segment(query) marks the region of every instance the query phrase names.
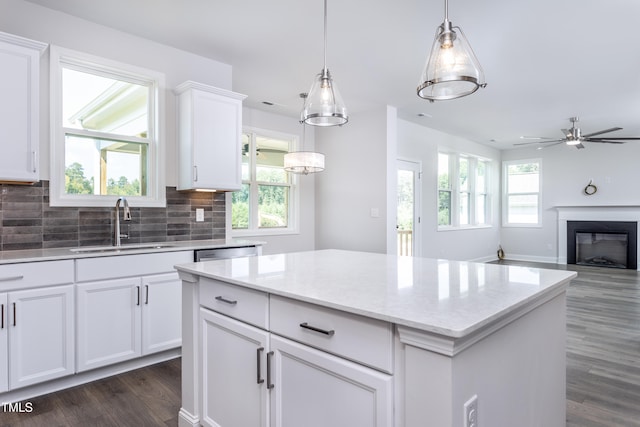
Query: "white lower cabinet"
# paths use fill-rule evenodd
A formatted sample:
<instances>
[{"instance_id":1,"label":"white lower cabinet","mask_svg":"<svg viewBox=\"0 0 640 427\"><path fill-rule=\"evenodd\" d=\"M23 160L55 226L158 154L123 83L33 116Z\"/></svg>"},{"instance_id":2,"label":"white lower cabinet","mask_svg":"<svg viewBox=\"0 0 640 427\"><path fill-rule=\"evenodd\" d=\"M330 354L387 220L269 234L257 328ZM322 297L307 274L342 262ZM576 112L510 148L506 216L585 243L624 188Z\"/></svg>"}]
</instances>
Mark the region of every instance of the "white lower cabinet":
<instances>
[{"instance_id":1,"label":"white lower cabinet","mask_svg":"<svg viewBox=\"0 0 640 427\"><path fill-rule=\"evenodd\" d=\"M201 425L215 427L241 426L246 427L327 427L384 427L393 425L393 379L391 375L250 325L204 308L200 308L201 394ZM230 301L240 309L245 301L236 294Z\"/></svg>"},{"instance_id":2,"label":"white lower cabinet","mask_svg":"<svg viewBox=\"0 0 640 427\"><path fill-rule=\"evenodd\" d=\"M247 427L266 427L268 423L268 395L266 373L266 357L269 340L268 332L205 309L200 310L201 325L201 343L204 356L202 360L202 425L214 427L240 426Z\"/></svg>"},{"instance_id":3,"label":"white lower cabinet","mask_svg":"<svg viewBox=\"0 0 640 427\"><path fill-rule=\"evenodd\" d=\"M142 309L142 354L149 354L178 347L182 345L181 330L181 282L176 272L154 276L142 277L142 285L143 299L141 303Z\"/></svg>"},{"instance_id":4,"label":"white lower cabinet","mask_svg":"<svg viewBox=\"0 0 640 427\"><path fill-rule=\"evenodd\" d=\"M0 334L0 374L0 392L6 391L73 374L74 370L74 308L73 285L67 285L8 292L0 295L0 300L2 315Z\"/></svg>"},{"instance_id":5,"label":"white lower cabinet","mask_svg":"<svg viewBox=\"0 0 640 427\"><path fill-rule=\"evenodd\" d=\"M8 321L7 317L8 305L7 294L0 293L0 393L8 391L8 383L9 385L8 376Z\"/></svg>"},{"instance_id":6,"label":"white lower cabinet","mask_svg":"<svg viewBox=\"0 0 640 427\"><path fill-rule=\"evenodd\" d=\"M160 275L119 279L77 284L77 336L78 372L112 364L160 351L181 346L181 340L180 281L176 272Z\"/></svg>"},{"instance_id":7,"label":"white lower cabinet","mask_svg":"<svg viewBox=\"0 0 640 427\"><path fill-rule=\"evenodd\" d=\"M393 392L391 376L332 355L272 334L270 340L270 352L273 381L271 385L271 427L299 426L312 427L384 427L392 425Z\"/></svg>"}]
</instances>

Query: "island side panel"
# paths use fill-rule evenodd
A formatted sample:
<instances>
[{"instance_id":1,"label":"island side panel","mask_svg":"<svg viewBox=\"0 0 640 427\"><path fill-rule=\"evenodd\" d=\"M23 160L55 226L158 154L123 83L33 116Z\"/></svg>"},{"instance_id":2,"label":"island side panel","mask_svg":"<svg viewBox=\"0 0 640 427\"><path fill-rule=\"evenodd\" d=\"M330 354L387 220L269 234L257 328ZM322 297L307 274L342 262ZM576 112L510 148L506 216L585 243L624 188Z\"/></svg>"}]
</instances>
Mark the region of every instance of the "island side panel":
<instances>
[{"instance_id":1,"label":"island side panel","mask_svg":"<svg viewBox=\"0 0 640 427\"><path fill-rule=\"evenodd\" d=\"M566 292L562 293L473 344L456 351L453 342L451 354L440 353L411 345L404 345L404 409L406 417L406 427L424 426L426 421L431 425L464 427L464 404L475 395L477 399L478 413L478 426L565 427L566 420Z\"/></svg>"}]
</instances>

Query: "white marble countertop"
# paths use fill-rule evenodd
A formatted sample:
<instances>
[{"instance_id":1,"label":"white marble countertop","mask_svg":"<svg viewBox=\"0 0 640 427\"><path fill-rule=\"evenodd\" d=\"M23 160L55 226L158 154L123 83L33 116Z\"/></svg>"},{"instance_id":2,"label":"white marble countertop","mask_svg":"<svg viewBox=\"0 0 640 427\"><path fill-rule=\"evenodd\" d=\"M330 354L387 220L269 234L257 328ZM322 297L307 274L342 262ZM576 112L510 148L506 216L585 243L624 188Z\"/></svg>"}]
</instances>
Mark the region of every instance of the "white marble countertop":
<instances>
[{"instance_id":1,"label":"white marble countertop","mask_svg":"<svg viewBox=\"0 0 640 427\"><path fill-rule=\"evenodd\" d=\"M382 254L333 250L323 250L184 264L176 266L179 271L216 279L254 289L423 330L454 338L464 337L515 312L547 296L560 294L577 274L570 271L422 258L400 257Z\"/></svg>"},{"instance_id":2,"label":"white marble countertop","mask_svg":"<svg viewBox=\"0 0 640 427\"><path fill-rule=\"evenodd\" d=\"M145 253L170 252L203 249L226 248L248 246L263 245L264 242L240 239L210 239L206 240L198 240L142 243L138 244L123 244L119 250L113 250L113 246L70 248L40 249L5 251L0 251L0 265L28 262L86 258L126 255ZM77 249L93 249L99 250L85 252L78 252ZM100 249L108 249L104 251L100 251Z\"/></svg>"}]
</instances>

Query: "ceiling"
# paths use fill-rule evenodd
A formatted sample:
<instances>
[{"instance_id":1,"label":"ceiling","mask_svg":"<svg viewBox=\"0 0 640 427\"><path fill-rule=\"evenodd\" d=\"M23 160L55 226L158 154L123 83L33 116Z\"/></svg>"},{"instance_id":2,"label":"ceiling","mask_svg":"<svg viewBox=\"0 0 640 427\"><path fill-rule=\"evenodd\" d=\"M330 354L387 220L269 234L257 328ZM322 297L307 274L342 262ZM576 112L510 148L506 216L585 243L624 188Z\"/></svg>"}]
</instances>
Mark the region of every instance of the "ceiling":
<instances>
[{"instance_id":1,"label":"ceiling","mask_svg":"<svg viewBox=\"0 0 640 427\"><path fill-rule=\"evenodd\" d=\"M400 117L452 134L498 148L512 148L522 135L561 137L560 129L570 127L568 117L579 116L583 134L617 126L625 129L606 136L640 136L640 32L635 29L640 15L640 2L633 0L450 0L449 17L453 24L462 27L486 74L487 87L465 98L431 103L416 96L416 87L437 27L444 19L444 3L439 0L328 0L328 43L327 64L351 114L364 112L386 105L397 106ZM315 76L323 67L323 0L44 0L27 0L41 5L232 65L233 69L233 90L248 95L245 105L297 118L301 107L299 93L308 91Z\"/></svg>"}]
</instances>

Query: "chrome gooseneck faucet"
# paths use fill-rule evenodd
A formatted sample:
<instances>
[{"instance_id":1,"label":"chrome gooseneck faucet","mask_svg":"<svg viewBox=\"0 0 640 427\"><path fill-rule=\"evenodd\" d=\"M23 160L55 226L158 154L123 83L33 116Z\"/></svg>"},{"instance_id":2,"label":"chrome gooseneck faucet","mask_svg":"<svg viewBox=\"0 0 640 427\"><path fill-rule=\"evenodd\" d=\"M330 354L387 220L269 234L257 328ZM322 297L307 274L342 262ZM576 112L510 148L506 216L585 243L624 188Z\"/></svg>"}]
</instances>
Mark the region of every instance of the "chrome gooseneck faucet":
<instances>
[{"instance_id":1,"label":"chrome gooseneck faucet","mask_svg":"<svg viewBox=\"0 0 640 427\"><path fill-rule=\"evenodd\" d=\"M120 203L123 202L123 221L131 221L131 214L129 206L127 201L125 197L120 197L117 201L115 207L115 216L114 239L114 246L121 246L121 237L128 238L128 234L122 235L120 231L120 218L119 213Z\"/></svg>"}]
</instances>

